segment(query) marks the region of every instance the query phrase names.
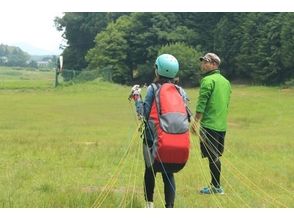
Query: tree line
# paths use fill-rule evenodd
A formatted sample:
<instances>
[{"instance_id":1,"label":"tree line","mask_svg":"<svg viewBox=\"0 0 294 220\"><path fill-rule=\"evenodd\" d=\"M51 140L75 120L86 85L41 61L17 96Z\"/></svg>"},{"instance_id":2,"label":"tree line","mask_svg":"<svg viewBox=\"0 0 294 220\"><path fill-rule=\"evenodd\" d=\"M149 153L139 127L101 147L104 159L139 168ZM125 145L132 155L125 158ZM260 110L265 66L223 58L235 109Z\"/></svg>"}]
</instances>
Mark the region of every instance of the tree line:
<instances>
[{"instance_id":1,"label":"tree line","mask_svg":"<svg viewBox=\"0 0 294 220\"><path fill-rule=\"evenodd\" d=\"M57 57L56 55L31 55L24 51L20 48L15 46L11 46L3 44L0 44L0 66L19 67L40 68L54 68L56 67Z\"/></svg>"},{"instance_id":2,"label":"tree line","mask_svg":"<svg viewBox=\"0 0 294 220\"><path fill-rule=\"evenodd\" d=\"M4 44L0 44L0 65L5 66L26 66L30 58L30 55L27 53L23 51L18 47L5 45Z\"/></svg>"},{"instance_id":3,"label":"tree line","mask_svg":"<svg viewBox=\"0 0 294 220\"><path fill-rule=\"evenodd\" d=\"M162 53L170 53L177 57L181 66L179 74L181 85L194 86L199 83L199 63L198 58L206 52L214 52L222 58L221 70L228 79L235 81L239 81L257 84L272 85L282 84L293 79L294 64L293 60L294 42L294 13L236 13L172 12L149 12L115 13L101 12L97 13L89 12L66 12L62 18L55 18L56 29L63 32L63 36L68 42L63 52L64 62L64 68L69 69L82 70L86 73L93 70L98 73L110 76L112 81L123 84L142 83L148 83L152 81L154 76L154 62L157 56Z\"/></svg>"}]
</instances>

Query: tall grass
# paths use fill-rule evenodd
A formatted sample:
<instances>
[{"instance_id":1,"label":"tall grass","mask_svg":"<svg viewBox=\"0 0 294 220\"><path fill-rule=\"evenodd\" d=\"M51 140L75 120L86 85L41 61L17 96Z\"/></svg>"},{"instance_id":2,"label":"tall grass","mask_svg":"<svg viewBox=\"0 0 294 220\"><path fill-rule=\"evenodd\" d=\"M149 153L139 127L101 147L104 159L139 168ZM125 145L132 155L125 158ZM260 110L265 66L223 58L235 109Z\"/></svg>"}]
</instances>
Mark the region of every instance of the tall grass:
<instances>
[{"instance_id":1,"label":"tall grass","mask_svg":"<svg viewBox=\"0 0 294 220\"><path fill-rule=\"evenodd\" d=\"M0 66L0 90L6 90L11 89L15 90L30 89L46 89L52 87L54 84L55 77L55 73L52 71L42 71L42 72L35 69L30 68L10 67L6 67Z\"/></svg>"},{"instance_id":2,"label":"tall grass","mask_svg":"<svg viewBox=\"0 0 294 220\"><path fill-rule=\"evenodd\" d=\"M127 100L130 87L109 84L98 80L88 83L53 88L53 73L38 73L29 80L30 85L19 77L23 70L16 71L13 76L9 74L3 75L4 70L0 69L1 86L0 95L1 106L0 111L0 207L144 207L143 186L143 178L144 166L140 139L133 104ZM204 196L197 193L198 189L208 183L204 180L209 180L208 162L200 157L197 137L192 138L193 145L188 163L182 171L176 174L177 195L175 207L294 207L293 195L294 187L293 173L294 169L293 161L294 157L293 124L294 91L276 88L237 86L233 86L233 90L229 118L229 129L227 133L225 151L222 158L223 166L222 184L226 193L222 196ZM155 207L164 207L163 184L159 173L156 178ZM190 107L194 110L198 89L188 89L187 91L192 101ZM40 84L35 78L40 78Z\"/></svg>"}]
</instances>

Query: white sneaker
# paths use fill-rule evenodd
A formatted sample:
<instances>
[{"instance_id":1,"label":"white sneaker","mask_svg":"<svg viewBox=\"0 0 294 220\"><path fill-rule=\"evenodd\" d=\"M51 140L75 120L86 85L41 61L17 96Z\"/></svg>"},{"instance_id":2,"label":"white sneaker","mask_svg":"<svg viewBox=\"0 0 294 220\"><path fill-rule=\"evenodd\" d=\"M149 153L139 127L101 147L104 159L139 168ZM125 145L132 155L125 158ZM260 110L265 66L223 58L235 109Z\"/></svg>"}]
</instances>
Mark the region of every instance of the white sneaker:
<instances>
[{"instance_id":1,"label":"white sneaker","mask_svg":"<svg viewBox=\"0 0 294 220\"><path fill-rule=\"evenodd\" d=\"M146 208L154 208L153 202L146 202Z\"/></svg>"}]
</instances>

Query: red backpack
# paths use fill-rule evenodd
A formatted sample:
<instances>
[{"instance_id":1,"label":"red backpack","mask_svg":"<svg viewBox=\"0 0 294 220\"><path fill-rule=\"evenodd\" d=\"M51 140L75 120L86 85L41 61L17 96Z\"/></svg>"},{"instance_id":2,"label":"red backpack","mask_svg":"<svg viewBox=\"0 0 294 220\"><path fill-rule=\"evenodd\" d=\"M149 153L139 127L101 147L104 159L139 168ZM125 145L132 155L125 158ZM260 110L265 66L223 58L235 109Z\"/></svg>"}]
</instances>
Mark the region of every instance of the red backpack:
<instances>
[{"instance_id":1,"label":"red backpack","mask_svg":"<svg viewBox=\"0 0 294 220\"><path fill-rule=\"evenodd\" d=\"M178 164L184 164L187 162L189 155L190 142L188 114L186 105L180 92L180 87L174 84L170 83L165 83L158 88L154 83L152 86L154 90L155 96L151 109L148 121L152 120L151 121L154 126L154 136L153 149L155 161L156 160L163 163Z\"/></svg>"}]
</instances>

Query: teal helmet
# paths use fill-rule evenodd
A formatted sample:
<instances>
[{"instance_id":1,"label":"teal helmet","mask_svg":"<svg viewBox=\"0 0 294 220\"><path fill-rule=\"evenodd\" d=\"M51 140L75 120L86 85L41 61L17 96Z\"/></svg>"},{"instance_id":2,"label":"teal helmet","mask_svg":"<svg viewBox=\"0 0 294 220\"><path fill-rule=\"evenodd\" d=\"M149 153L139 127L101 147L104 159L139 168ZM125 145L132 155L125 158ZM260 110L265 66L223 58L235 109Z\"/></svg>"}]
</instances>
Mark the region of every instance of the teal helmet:
<instances>
[{"instance_id":1,"label":"teal helmet","mask_svg":"<svg viewBox=\"0 0 294 220\"><path fill-rule=\"evenodd\" d=\"M157 70L158 75L163 76L169 78L174 78L177 74L179 70L179 64L176 58L173 56L169 54L163 54L159 56L158 56L155 62L155 66Z\"/></svg>"}]
</instances>

